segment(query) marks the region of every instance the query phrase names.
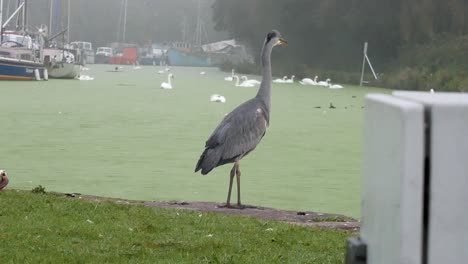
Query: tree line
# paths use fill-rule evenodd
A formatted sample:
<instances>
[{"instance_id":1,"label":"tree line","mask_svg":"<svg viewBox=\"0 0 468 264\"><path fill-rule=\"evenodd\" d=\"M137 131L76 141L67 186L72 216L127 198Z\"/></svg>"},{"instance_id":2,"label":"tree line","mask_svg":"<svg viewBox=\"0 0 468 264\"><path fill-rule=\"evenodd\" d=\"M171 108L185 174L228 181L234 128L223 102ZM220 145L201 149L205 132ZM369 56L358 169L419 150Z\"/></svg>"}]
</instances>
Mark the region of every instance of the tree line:
<instances>
[{"instance_id":1,"label":"tree line","mask_svg":"<svg viewBox=\"0 0 468 264\"><path fill-rule=\"evenodd\" d=\"M281 64L296 68L329 69L341 71L358 71L361 66L363 43L369 41L369 54L375 66L381 70L395 68L401 55L409 56L412 52L403 52L406 50L454 38L466 36L468 32L468 2L463 0L276 0L216 0L213 5L213 19L216 29L228 31L232 36L237 36L258 51L266 31L276 27L290 42L289 49L279 51Z\"/></svg>"}]
</instances>

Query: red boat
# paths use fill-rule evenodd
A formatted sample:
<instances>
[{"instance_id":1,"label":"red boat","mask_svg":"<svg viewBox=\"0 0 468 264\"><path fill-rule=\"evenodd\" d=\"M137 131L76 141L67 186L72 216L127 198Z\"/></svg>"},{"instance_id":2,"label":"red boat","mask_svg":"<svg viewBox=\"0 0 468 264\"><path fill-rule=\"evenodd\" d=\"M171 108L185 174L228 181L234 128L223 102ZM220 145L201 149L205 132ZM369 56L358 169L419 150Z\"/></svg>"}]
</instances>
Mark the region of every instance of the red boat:
<instances>
[{"instance_id":1,"label":"red boat","mask_svg":"<svg viewBox=\"0 0 468 264\"><path fill-rule=\"evenodd\" d=\"M122 64L129 65L136 64L138 60L138 49L135 47L128 47L122 49L122 53L118 53L118 54L109 58L109 63L112 64Z\"/></svg>"}]
</instances>

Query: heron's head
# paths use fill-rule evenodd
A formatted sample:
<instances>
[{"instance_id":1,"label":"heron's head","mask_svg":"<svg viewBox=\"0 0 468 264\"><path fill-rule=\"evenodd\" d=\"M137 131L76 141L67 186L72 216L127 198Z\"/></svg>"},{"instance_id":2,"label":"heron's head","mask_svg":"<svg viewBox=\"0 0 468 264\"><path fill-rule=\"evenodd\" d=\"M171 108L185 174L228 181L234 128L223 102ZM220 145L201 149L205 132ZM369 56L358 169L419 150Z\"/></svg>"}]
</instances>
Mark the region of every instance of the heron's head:
<instances>
[{"instance_id":1,"label":"heron's head","mask_svg":"<svg viewBox=\"0 0 468 264\"><path fill-rule=\"evenodd\" d=\"M287 45L288 43L287 41L283 39L279 31L275 30L273 30L267 34L265 42L267 43L265 44L272 44L273 46L282 45Z\"/></svg>"}]
</instances>

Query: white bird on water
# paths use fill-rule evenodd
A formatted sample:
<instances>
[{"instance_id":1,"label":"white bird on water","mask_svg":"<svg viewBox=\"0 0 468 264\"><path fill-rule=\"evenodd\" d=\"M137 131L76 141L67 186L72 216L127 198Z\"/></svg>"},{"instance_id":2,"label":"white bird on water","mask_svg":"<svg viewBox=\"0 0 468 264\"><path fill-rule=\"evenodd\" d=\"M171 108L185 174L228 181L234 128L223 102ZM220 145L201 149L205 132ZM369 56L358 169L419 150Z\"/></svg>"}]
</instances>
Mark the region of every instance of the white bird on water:
<instances>
[{"instance_id":1,"label":"white bird on water","mask_svg":"<svg viewBox=\"0 0 468 264\"><path fill-rule=\"evenodd\" d=\"M341 85L337 84L331 84L331 79L327 79L328 85L329 88L332 89L340 89L345 88Z\"/></svg>"},{"instance_id":2,"label":"white bird on water","mask_svg":"<svg viewBox=\"0 0 468 264\"><path fill-rule=\"evenodd\" d=\"M281 79L276 79L272 81L275 83L286 83L287 79L287 76L285 76Z\"/></svg>"},{"instance_id":3,"label":"white bird on water","mask_svg":"<svg viewBox=\"0 0 468 264\"><path fill-rule=\"evenodd\" d=\"M328 78L326 81L319 81L318 80L317 85L322 86L328 87L329 85L328 79L329 80Z\"/></svg>"},{"instance_id":4,"label":"white bird on water","mask_svg":"<svg viewBox=\"0 0 468 264\"><path fill-rule=\"evenodd\" d=\"M205 75L207 73L203 71L199 73L201 74L199 75Z\"/></svg>"},{"instance_id":5,"label":"white bird on water","mask_svg":"<svg viewBox=\"0 0 468 264\"><path fill-rule=\"evenodd\" d=\"M214 95L211 95L210 100L210 102L216 102L225 103L226 101L225 97L221 95L216 94L212 94Z\"/></svg>"},{"instance_id":6,"label":"white bird on water","mask_svg":"<svg viewBox=\"0 0 468 264\"><path fill-rule=\"evenodd\" d=\"M259 85L261 82L257 80L253 79L250 79L250 80L246 77L248 76L241 76L242 81L243 79L243 83L244 83L248 84L247 83L255 85Z\"/></svg>"},{"instance_id":7,"label":"white bird on water","mask_svg":"<svg viewBox=\"0 0 468 264\"><path fill-rule=\"evenodd\" d=\"M80 80L81 81L87 81L94 80L94 77L91 77L87 75L79 75L76 79Z\"/></svg>"},{"instance_id":8,"label":"white bird on water","mask_svg":"<svg viewBox=\"0 0 468 264\"><path fill-rule=\"evenodd\" d=\"M168 80L167 84L166 82L161 83L161 84L160 88L163 89L173 89L172 82L171 84L171 79L173 79L173 74L169 74L168 76Z\"/></svg>"},{"instance_id":9,"label":"white bird on water","mask_svg":"<svg viewBox=\"0 0 468 264\"><path fill-rule=\"evenodd\" d=\"M251 83L247 82L247 83L245 82L239 83L239 76L235 75L234 77L236 80L235 86L240 87L254 87L255 85Z\"/></svg>"},{"instance_id":10,"label":"white bird on water","mask_svg":"<svg viewBox=\"0 0 468 264\"><path fill-rule=\"evenodd\" d=\"M299 82L300 84L305 85L317 85L317 80L318 76L315 76L314 80L313 80L309 78L304 78L300 81Z\"/></svg>"},{"instance_id":11,"label":"white bird on water","mask_svg":"<svg viewBox=\"0 0 468 264\"><path fill-rule=\"evenodd\" d=\"M286 79L285 82L286 83L294 83L294 81L295 75L292 75L290 79Z\"/></svg>"},{"instance_id":12,"label":"white bird on water","mask_svg":"<svg viewBox=\"0 0 468 264\"><path fill-rule=\"evenodd\" d=\"M234 69L232 69L231 74L231 76L227 77L224 78L225 81L233 81L234 77Z\"/></svg>"}]
</instances>

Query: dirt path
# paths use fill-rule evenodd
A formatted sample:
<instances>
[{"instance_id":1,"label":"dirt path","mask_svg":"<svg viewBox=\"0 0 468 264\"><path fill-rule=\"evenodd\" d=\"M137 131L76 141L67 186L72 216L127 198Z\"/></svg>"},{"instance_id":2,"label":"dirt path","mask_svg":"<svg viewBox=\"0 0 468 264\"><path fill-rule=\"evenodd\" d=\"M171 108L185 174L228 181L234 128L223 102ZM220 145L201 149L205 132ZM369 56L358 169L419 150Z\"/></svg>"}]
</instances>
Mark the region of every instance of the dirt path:
<instances>
[{"instance_id":1,"label":"dirt path","mask_svg":"<svg viewBox=\"0 0 468 264\"><path fill-rule=\"evenodd\" d=\"M204 212L209 212L220 213L253 217L266 220L271 220L306 226L352 230L356 231L359 230L360 224L357 220L343 215L312 212L297 211L281 210L263 207L249 206L243 209L233 209L220 207L221 204L210 202L196 202L174 201L165 202L149 201L139 201L102 197L77 194L62 194L74 199L81 199L94 202L109 201L121 204L138 205L143 205L149 207L153 207L179 209L192 210Z\"/></svg>"}]
</instances>

